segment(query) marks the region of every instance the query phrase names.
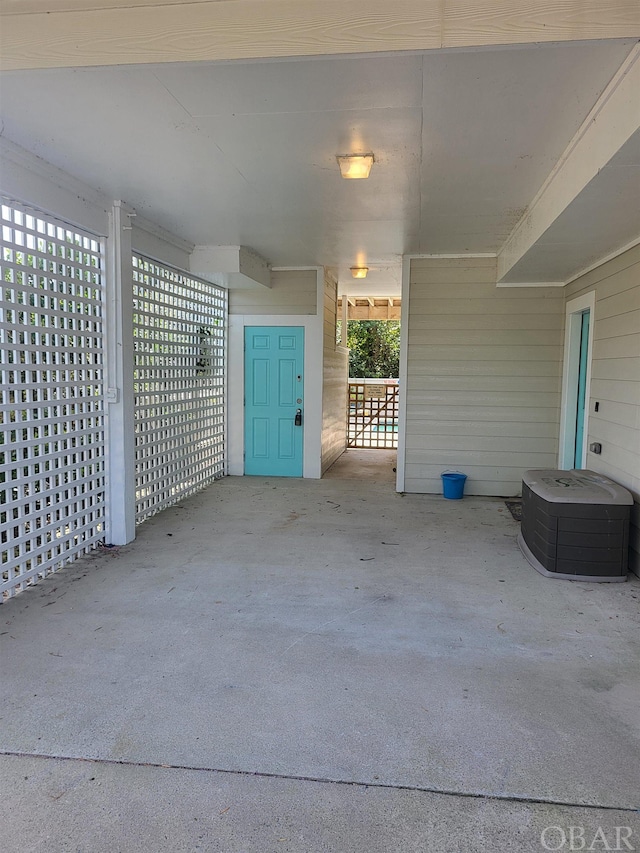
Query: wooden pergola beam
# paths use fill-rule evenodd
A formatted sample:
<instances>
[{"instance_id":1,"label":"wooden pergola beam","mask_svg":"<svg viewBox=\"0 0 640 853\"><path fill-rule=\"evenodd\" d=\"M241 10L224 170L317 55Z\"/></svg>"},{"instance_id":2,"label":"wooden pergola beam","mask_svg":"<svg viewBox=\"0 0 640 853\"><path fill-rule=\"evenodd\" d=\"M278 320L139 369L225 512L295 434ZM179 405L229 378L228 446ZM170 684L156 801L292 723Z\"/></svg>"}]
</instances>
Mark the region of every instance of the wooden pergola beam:
<instances>
[{"instance_id":1,"label":"wooden pergola beam","mask_svg":"<svg viewBox=\"0 0 640 853\"><path fill-rule=\"evenodd\" d=\"M353 297L347 297L348 313L347 320L400 320L401 310L401 300L398 298L386 297L382 298L368 297L363 298ZM337 304L340 311L342 308L342 298Z\"/></svg>"}]
</instances>

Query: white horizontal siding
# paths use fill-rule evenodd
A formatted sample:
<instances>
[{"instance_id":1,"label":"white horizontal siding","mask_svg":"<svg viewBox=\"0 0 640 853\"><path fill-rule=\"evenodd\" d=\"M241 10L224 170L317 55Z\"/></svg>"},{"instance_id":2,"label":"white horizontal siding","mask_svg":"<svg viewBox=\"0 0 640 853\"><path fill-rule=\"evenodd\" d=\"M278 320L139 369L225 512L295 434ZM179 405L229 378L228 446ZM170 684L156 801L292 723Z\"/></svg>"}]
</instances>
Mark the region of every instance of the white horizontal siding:
<instances>
[{"instance_id":1,"label":"white horizontal siding","mask_svg":"<svg viewBox=\"0 0 640 853\"><path fill-rule=\"evenodd\" d=\"M599 300L598 315L600 319L622 315L629 311L640 310L640 293L637 287L637 272L632 267L608 281L610 291L615 280L625 278L625 288Z\"/></svg>"},{"instance_id":2,"label":"white horizontal siding","mask_svg":"<svg viewBox=\"0 0 640 853\"><path fill-rule=\"evenodd\" d=\"M539 359L545 361L560 359L562 352L561 345L532 347L524 345L518 346L507 343L503 345L495 343L501 336L499 332L487 333L487 339L484 345L480 344L474 344L466 345L462 339L447 345L429 345L416 340L416 336L410 333L412 344L410 359L431 362L440 358L448 360L457 360L467 363L471 361L482 361L509 360L512 353L520 360L533 361Z\"/></svg>"},{"instance_id":3,"label":"white horizontal siding","mask_svg":"<svg viewBox=\"0 0 640 853\"><path fill-rule=\"evenodd\" d=\"M418 419L421 421L447 419L470 422L486 422L487 434L492 434L489 424L513 422L519 423L523 421L535 423L552 423L558 427L557 406L547 409L529 408L524 413L521 406L512 406L496 407L489 401L486 405L469 407L469 405L445 406L438 410L434 410L434 406L416 405L412 402L411 410L407 412L407 421Z\"/></svg>"},{"instance_id":4,"label":"white horizontal siding","mask_svg":"<svg viewBox=\"0 0 640 853\"><path fill-rule=\"evenodd\" d=\"M640 309L638 310L633 310L604 318L599 318L596 311L596 317L598 321L594 335L594 339L599 339L614 338L622 336L633 336L640 328Z\"/></svg>"},{"instance_id":5,"label":"white horizontal siding","mask_svg":"<svg viewBox=\"0 0 640 853\"><path fill-rule=\"evenodd\" d=\"M640 388L637 381L632 380L602 379L594 379L591 385L591 396L593 400L604 401L610 401L628 404L637 408L640 404ZM601 419L608 421L608 417L601 415ZM592 418L596 420L596 415L592 412ZM602 407L602 411L607 407Z\"/></svg>"},{"instance_id":6,"label":"white horizontal siding","mask_svg":"<svg viewBox=\"0 0 640 853\"><path fill-rule=\"evenodd\" d=\"M427 362L411 358L409 361L413 375L419 375L445 378L447 376L474 376L477 383L484 379L489 382L492 377L520 377L524 376L535 377L542 377L557 376L558 368L557 359L549 361L519 361L515 359L490 361L468 362L439 360L435 362Z\"/></svg>"},{"instance_id":7,"label":"white horizontal siding","mask_svg":"<svg viewBox=\"0 0 640 853\"><path fill-rule=\"evenodd\" d=\"M507 460L510 452L521 453L522 436L504 435L497 434L488 436L476 432L472 435L451 433L429 434L429 447L434 455L439 451L448 451L455 450L459 457L471 459L474 454L480 454L480 462L485 451L500 451L502 460ZM532 436L527 436L527 443L528 451L532 453L554 453L557 446L557 436L551 435L546 437ZM414 452L419 460L424 440L424 432L407 439L406 447L408 459Z\"/></svg>"},{"instance_id":8,"label":"white horizontal siding","mask_svg":"<svg viewBox=\"0 0 640 853\"><path fill-rule=\"evenodd\" d=\"M420 259L412 260L409 301L405 467L405 491L441 493L441 473L449 468L467 473L466 493L482 495L512 495L520 493L523 472L529 468L556 467L557 458L564 307L564 294L557 288L506 290L495 286L495 260L487 259Z\"/></svg>"},{"instance_id":9,"label":"white horizontal siding","mask_svg":"<svg viewBox=\"0 0 640 853\"><path fill-rule=\"evenodd\" d=\"M461 471L470 477L477 476L480 469L503 468L525 471L521 466L522 446L515 450L509 451L500 447L496 448L496 455L480 448L477 437L471 449L459 449L460 441L452 442L452 446L441 449L434 448L430 441L429 454L429 465L423 464L424 454L423 447L415 451L407 451L407 463L414 463L416 471L424 467L426 471L434 464L439 466L439 473L450 468ZM540 468L549 467L539 456L548 456L548 453L535 452L531 450L531 443L527 441L528 468ZM451 463L452 449L455 454L456 464Z\"/></svg>"},{"instance_id":10,"label":"white horizontal siding","mask_svg":"<svg viewBox=\"0 0 640 853\"><path fill-rule=\"evenodd\" d=\"M566 296L570 299L582 292L588 292L597 286L599 302L609 297L623 293L628 290L634 291L637 286L637 267L639 247L635 247L580 277L566 287Z\"/></svg>"},{"instance_id":11,"label":"white horizontal siding","mask_svg":"<svg viewBox=\"0 0 640 853\"><path fill-rule=\"evenodd\" d=\"M558 335L559 325L554 328L545 327L541 328L525 329L521 327L516 329L508 329L498 326L490 331L500 331L500 346L511 347L515 345L536 347L547 346L553 346L554 357L558 350ZM437 329L421 330L417 329L410 323L409 328L417 342L422 337L429 346L451 346L452 329ZM475 346L485 349L487 342L487 327L478 329L464 328L464 348ZM454 330L456 334L460 334L463 330ZM426 332L421 336L420 331Z\"/></svg>"},{"instance_id":12,"label":"white horizontal siding","mask_svg":"<svg viewBox=\"0 0 640 853\"><path fill-rule=\"evenodd\" d=\"M251 315L301 315L317 313L317 272L313 270L286 270L284 271L271 271L271 288L261 287L242 289L233 289L229 291L229 313Z\"/></svg>"},{"instance_id":13,"label":"white horizontal siding","mask_svg":"<svg viewBox=\"0 0 640 853\"><path fill-rule=\"evenodd\" d=\"M522 436L531 439L557 439L557 427L555 423L551 422L546 423L532 420L528 421L491 421L491 436L487 437L487 425L483 421L453 420L444 420L440 419L431 421L424 418L418 418L413 421L411 435L407 437L407 446L416 449L419 445L411 442L420 441L420 436L442 436L453 441L455 436L464 436L466 440L471 440L476 436L480 438L484 437L491 441L515 440Z\"/></svg>"},{"instance_id":14,"label":"white horizontal siding","mask_svg":"<svg viewBox=\"0 0 640 853\"><path fill-rule=\"evenodd\" d=\"M493 285L496 281L495 262L493 258L488 259L476 259L476 263L466 262L464 266L453 266L446 265L446 258L444 264L437 267L433 265L433 260L425 261L429 266L422 269L415 268L415 274L411 279L417 284L430 284L434 298L443 295L448 298L448 287L452 284L466 283L472 280L476 283L485 283Z\"/></svg>"},{"instance_id":15,"label":"white horizontal siding","mask_svg":"<svg viewBox=\"0 0 640 853\"><path fill-rule=\"evenodd\" d=\"M465 494L471 494L482 496L515 496L520 494L522 482L522 468L519 466L512 468L505 466L480 466L473 472L472 493L465 483ZM441 472L448 470L465 470L460 467L433 465L416 469L416 476L411 476L405 480L405 492L412 493L442 494Z\"/></svg>"},{"instance_id":16,"label":"white horizontal siding","mask_svg":"<svg viewBox=\"0 0 640 853\"><path fill-rule=\"evenodd\" d=\"M627 358L609 359L597 357L598 351L596 348L596 359L592 367L592 377L596 379L611 379L625 382L630 381L634 382L640 374L640 359L636 358Z\"/></svg>"},{"instance_id":17,"label":"white horizontal siding","mask_svg":"<svg viewBox=\"0 0 640 853\"><path fill-rule=\"evenodd\" d=\"M597 340L594 343L593 357L598 362L602 359L625 359L633 369L635 376L640 375L638 372L638 367L640 363L640 333L613 337ZM630 357L630 353L637 354Z\"/></svg>"},{"instance_id":18,"label":"white horizontal siding","mask_svg":"<svg viewBox=\"0 0 640 853\"><path fill-rule=\"evenodd\" d=\"M588 443L598 442L603 446L601 455L588 453L587 466L610 477L630 490L636 500L631 517L630 544L630 565L635 574L640 574L640 245L572 282L566 289L567 300L595 291L594 337L589 408ZM596 401L600 411L595 412Z\"/></svg>"},{"instance_id":19,"label":"white horizontal siding","mask_svg":"<svg viewBox=\"0 0 640 853\"><path fill-rule=\"evenodd\" d=\"M457 309L463 314L470 315L480 315L495 312L493 316L512 315L522 311L522 315L535 314L557 314L557 300L562 298L562 291L557 288L549 288L558 296L554 299L545 300L543 295L544 289L521 289L527 293L526 297L516 298L512 294L519 291L515 289L497 288L493 285L488 285L496 292L500 299L493 304L487 303L485 299L475 293L469 293L468 297L458 299ZM427 299L416 296L415 312L433 316L442 315L452 315L452 297ZM538 297L531 296L532 292L540 293Z\"/></svg>"},{"instance_id":20,"label":"white horizontal siding","mask_svg":"<svg viewBox=\"0 0 640 853\"><path fill-rule=\"evenodd\" d=\"M443 333L450 329L455 331L488 329L499 330L503 328L503 319L501 315L495 314L473 314L457 313L453 315L426 315L420 314L410 318L409 323L409 329L417 331L421 329L428 330L437 330ZM530 330L534 329L545 330L560 329L564 327L564 317L542 313L538 315L530 314L521 317L513 315L510 319L510 329L515 330ZM460 305L460 310L464 307Z\"/></svg>"},{"instance_id":21,"label":"white horizontal siding","mask_svg":"<svg viewBox=\"0 0 640 853\"><path fill-rule=\"evenodd\" d=\"M432 388L426 389L413 389L412 400L416 406L423 406L436 407L442 405L446 407L454 406L465 407L483 407L487 400L487 392L469 388L458 390ZM506 390L502 391L494 390L490 392L490 401L493 409L507 408L511 409L515 408L522 409L528 408L541 409L558 407L559 397L557 392L542 393L530 390L521 383L518 390ZM495 416L499 417L501 412L497 411ZM439 414L434 410L434 417Z\"/></svg>"},{"instance_id":22,"label":"white horizontal siding","mask_svg":"<svg viewBox=\"0 0 640 853\"><path fill-rule=\"evenodd\" d=\"M348 375L348 349L336 346L337 298L337 282L329 273L325 271L323 333L323 384L322 407L322 473L324 473L345 450L347 437L347 397Z\"/></svg>"},{"instance_id":23,"label":"white horizontal siding","mask_svg":"<svg viewBox=\"0 0 640 853\"><path fill-rule=\"evenodd\" d=\"M488 391L495 392L516 392L522 389L522 378L506 375L491 375L487 376L475 375L473 385L474 393L480 393ZM455 374L448 373L442 376L425 373L416 370L416 374L430 376L431 393L437 390L450 392L463 391L465 395L469 394L469 376L463 373ZM527 379L528 392L536 391L547 392L548 388L548 375L534 376L529 375ZM452 398L447 397L445 402L449 403L453 402ZM513 405L513 398L507 398L509 404ZM464 402L469 402L467 397Z\"/></svg>"}]
</instances>

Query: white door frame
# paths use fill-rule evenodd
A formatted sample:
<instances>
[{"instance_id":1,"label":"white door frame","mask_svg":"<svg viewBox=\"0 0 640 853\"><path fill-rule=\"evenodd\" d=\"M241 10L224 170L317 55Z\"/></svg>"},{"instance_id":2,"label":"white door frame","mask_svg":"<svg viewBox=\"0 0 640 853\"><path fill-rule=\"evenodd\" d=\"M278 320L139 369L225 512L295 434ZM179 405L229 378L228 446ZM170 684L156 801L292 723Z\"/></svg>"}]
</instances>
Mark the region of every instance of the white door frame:
<instances>
[{"instance_id":1,"label":"white door frame","mask_svg":"<svg viewBox=\"0 0 640 853\"><path fill-rule=\"evenodd\" d=\"M581 467L585 467L588 444L588 424L590 409L590 393L592 358L593 336L595 324L595 291L591 291L566 303L565 333L559 444L559 469L570 469L574 467L575 440L575 415L577 402L582 316L586 311L590 311L589 335L588 342L584 426L584 437L582 453Z\"/></svg>"},{"instance_id":2,"label":"white door frame","mask_svg":"<svg viewBox=\"0 0 640 853\"><path fill-rule=\"evenodd\" d=\"M304 338L305 404L304 409L305 425L303 441L303 478L317 478L321 476L322 387L323 379L323 365L322 352L323 338L322 315L249 315L229 314L228 395L228 445L229 475L243 476L244 470L244 326L294 326L304 328Z\"/></svg>"}]
</instances>

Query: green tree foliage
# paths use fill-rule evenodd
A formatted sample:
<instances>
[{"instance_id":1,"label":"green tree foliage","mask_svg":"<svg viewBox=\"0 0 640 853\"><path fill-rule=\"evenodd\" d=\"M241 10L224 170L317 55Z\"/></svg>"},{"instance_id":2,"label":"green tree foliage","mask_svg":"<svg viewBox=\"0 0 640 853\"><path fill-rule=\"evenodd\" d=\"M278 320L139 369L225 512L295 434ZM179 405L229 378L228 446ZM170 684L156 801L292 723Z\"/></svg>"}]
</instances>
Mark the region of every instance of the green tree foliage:
<instances>
[{"instance_id":1,"label":"green tree foliage","mask_svg":"<svg viewBox=\"0 0 640 853\"><path fill-rule=\"evenodd\" d=\"M399 375L400 321L364 320L348 322L347 345L350 349L349 362L349 377L354 378L397 378Z\"/></svg>"}]
</instances>

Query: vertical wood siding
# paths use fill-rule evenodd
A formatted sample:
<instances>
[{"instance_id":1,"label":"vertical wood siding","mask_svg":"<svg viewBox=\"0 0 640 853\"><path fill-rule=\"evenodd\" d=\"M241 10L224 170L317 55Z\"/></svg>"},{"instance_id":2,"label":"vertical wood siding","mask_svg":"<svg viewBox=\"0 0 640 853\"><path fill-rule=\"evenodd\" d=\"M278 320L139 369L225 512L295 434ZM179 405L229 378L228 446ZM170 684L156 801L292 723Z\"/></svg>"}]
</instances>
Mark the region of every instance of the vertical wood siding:
<instances>
[{"instance_id":1,"label":"vertical wood siding","mask_svg":"<svg viewBox=\"0 0 640 853\"><path fill-rule=\"evenodd\" d=\"M325 272L323 334L323 387L322 460L322 472L323 474L344 451L346 446L347 427L346 423L348 372L348 349L336 345L337 293L337 282L329 273Z\"/></svg>"},{"instance_id":2,"label":"vertical wood siding","mask_svg":"<svg viewBox=\"0 0 640 853\"><path fill-rule=\"evenodd\" d=\"M599 442L603 446L601 455L587 453L587 466L610 477L634 493L630 542L630 568L640 576L640 245L575 280L566 289L567 301L595 290L595 321L593 339L592 375L589 404L588 443ZM599 411L595 412L595 401L599 402Z\"/></svg>"},{"instance_id":3,"label":"vertical wood siding","mask_svg":"<svg viewBox=\"0 0 640 853\"><path fill-rule=\"evenodd\" d=\"M519 495L523 471L533 468L556 467L557 463L564 310L564 292L558 288L496 288L495 260L491 258L448 259L413 259L411 269L408 335L405 490L409 492L440 493L442 489L440 475L446 469L463 471L468 477L465 493L479 495Z\"/></svg>"},{"instance_id":4,"label":"vertical wood siding","mask_svg":"<svg viewBox=\"0 0 640 853\"><path fill-rule=\"evenodd\" d=\"M317 313L317 274L315 270L287 270L285 271L271 271L271 288L261 287L242 289L233 289L229 291L229 314L264 315L300 315Z\"/></svg>"}]
</instances>

